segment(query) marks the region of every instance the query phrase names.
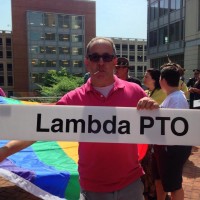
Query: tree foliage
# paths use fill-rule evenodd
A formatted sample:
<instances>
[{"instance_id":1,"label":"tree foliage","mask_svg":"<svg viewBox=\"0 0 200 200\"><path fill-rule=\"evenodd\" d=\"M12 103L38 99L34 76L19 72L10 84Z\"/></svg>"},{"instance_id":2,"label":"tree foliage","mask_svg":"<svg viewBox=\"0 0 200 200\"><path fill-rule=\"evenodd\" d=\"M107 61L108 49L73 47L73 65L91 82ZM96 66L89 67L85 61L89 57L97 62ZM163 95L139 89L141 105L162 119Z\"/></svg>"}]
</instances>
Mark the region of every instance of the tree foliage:
<instances>
[{"instance_id":1,"label":"tree foliage","mask_svg":"<svg viewBox=\"0 0 200 200\"><path fill-rule=\"evenodd\" d=\"M40 95L44 97L58 97L62 96L69 91L70 91L78 87L83 84L83 78L81 77L74 76L67 73L66 68L60 68L62 69L58 71L54 70L50 70L45 74L44 75L44 80L42 84L43 85L38 85L40 89L39 90Z\"/></svg>"}]
</instances>

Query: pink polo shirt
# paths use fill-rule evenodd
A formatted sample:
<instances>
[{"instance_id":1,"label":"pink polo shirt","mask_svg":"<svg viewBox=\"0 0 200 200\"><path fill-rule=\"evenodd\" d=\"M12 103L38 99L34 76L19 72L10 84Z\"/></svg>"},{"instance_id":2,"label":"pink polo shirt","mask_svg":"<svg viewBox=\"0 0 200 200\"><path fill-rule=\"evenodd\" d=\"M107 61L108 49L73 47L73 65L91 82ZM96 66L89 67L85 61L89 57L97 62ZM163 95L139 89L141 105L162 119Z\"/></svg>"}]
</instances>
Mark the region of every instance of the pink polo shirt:
<instances>
[{"instance_id":1,"label":"pink polo shirt","mask_svg":"<svg viewBox=\"0 0 200 200\"><path fill-rule=\"evenodd\" d=\"M78 167L80 179L80 184L83 189L88 191L99 192L112 192L121 189L125 187L139 178L143 173L142 168L138 160L138 152L136 144L124 144L102 143L91 143L79 142L79 156ZM115 75L115 80L113 89L109 93L108 97L105 97L97 91L91 86L91 82L89 79L87 83L63 96L58 102L57 105L73 105L96 106L126 107L136 107L138 100L146 96L145 92L143 90L139 85L118 79Z\"/></svg>"}]
</instances>

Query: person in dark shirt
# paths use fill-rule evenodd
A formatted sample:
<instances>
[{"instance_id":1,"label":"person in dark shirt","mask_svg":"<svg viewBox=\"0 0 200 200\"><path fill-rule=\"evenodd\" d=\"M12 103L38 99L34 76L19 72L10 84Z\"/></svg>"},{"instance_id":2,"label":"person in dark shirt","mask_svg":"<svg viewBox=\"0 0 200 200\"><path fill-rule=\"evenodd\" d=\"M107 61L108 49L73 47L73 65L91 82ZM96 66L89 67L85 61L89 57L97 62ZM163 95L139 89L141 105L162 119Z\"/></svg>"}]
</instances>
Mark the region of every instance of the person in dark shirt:
<instances>
[{"instance_id":1,"label":"person in dark shirt","mask_svg":"<svg viewBox=\"0 0 200 200\"><path fill-rule=\"evenodd\" d=\"M142 87L141 81L138 79L134 77L129 76L129 62L127 58L123 57L119 57L117 61L117 65L115 67L115 73L117 76L119 78L123 80L125 80L129 82L133 82L136 83Z\"/></svg>"},{"instance_id":2,"label":"person in dark shirt","mask_svg":"<svg viewBox=\"0 0 200 200\"><path fill-rule=\"evenodd\" d=\"M200 74L200 70L199 69L195 69L193 70L194 74L193 78L190 78L188 82L187 83L187 87L193 87L194 85L197 81Z\"/></svg>"}]
</instances>

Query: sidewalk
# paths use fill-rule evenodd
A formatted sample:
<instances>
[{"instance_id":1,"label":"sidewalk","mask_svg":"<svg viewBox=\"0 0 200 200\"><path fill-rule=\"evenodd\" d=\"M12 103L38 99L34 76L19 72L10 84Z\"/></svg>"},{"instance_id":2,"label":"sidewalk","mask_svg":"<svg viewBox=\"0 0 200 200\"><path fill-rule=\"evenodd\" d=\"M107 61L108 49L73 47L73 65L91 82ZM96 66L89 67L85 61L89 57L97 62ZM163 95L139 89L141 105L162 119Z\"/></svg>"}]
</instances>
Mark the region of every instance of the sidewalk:
<instances>
[{"instance_id":1,"label":"sidewalk","mask_svg":"<svg viewBox=\"0 0 200 200\"><path fill-rule=\"evenodd\" d=\"M193 151L192 154L186 164L184 168L183 186L185 191L185 200L200 200L200 146L196 147L193 147ZM30 194L11 183L0 177L0 200L40 200L40 198L38 198Z\"/></svg>"},{"instance_id":2,"label":"sidewalk","mask_svg":"<svg viewBox=\"0 0 200 200\"><path fill-rule=\"evenodd\" d=\"M192 155L190 157L185 166L184 170L183 185L185 192L185 199L188 200L200 200L200 146L196 147L193 147Z\"/></svg>"}]
</instances>

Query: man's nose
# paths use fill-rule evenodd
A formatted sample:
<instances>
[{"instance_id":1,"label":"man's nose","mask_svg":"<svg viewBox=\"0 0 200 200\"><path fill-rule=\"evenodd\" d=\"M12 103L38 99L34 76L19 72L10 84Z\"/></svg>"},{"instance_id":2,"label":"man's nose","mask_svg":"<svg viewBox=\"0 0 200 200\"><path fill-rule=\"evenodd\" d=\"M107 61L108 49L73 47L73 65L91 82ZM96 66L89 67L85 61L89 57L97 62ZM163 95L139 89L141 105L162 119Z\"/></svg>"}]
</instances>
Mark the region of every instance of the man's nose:
<instances>
[{"instance_id":1,"label":"man's nose","mask_svg":"<svg viewBox=\"0 0 200 200\"><path fill-rule=\"evenodd\" d=\"M104 61L102 57L100 57L98 64L100 65L104 64Z\"/></svg>"}]
</instances>

